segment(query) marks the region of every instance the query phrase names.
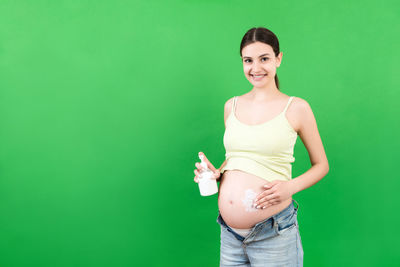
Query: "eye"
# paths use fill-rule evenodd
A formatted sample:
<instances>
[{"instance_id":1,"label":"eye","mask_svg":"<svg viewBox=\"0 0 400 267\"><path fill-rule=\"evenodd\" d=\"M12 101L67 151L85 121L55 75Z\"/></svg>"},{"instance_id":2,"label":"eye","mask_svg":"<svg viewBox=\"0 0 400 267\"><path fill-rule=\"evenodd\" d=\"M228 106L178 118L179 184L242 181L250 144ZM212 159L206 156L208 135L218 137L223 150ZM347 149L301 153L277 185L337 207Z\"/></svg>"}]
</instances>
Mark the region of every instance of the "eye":
<instances>
[{"instance_id":1,"label":"eye","mask_svg":"<svg viewBox=\"0 0 400 267\"><path fill-rule=\"evenodd\" d=\"M244 61L245 63L250 62L252 61L249 59L245 59ZM268 57L263 57L262 60L266 59L265 60L265 61L269 59Z\"/></svg>"}]
</instances>

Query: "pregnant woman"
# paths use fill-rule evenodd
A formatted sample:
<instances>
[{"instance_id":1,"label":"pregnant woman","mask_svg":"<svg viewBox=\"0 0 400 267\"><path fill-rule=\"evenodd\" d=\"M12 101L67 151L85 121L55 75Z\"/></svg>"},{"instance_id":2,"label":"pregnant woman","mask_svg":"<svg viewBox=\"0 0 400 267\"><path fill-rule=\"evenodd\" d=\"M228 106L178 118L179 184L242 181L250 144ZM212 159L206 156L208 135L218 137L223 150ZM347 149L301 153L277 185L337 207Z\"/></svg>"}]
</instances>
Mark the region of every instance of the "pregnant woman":
<instances>
[{"instance_id":1,"label":"pregnant woman","mask_svg":"<svg viewBox=\"0 0 400 267\"><path fill-rule=\"evenodd\" d=\"M217 219L221 229L220 266L303 266L303 250L297 218L299 204L291 197L296 193L313 185L323 178L329 171L328 162L312 110L308 102L301 98L287 95L280 91L276 69L281 65L282 53L279 49L279 43L275 34L266 28L251 28L243 37L240 48L240 52L245 76L253 86L252 90L242 95L230 98L224 105L225 132L223 140L226 151L226 159L219 169L216 169L202 152L209 169L214 170L214 178L220 181L218 200L219 213ZM301 139L308 152L312 167L300 176L292 178L293 151L298 135ZM194 180L198 182L201 166L197 161Z\"/></svg>"}]
</instances>

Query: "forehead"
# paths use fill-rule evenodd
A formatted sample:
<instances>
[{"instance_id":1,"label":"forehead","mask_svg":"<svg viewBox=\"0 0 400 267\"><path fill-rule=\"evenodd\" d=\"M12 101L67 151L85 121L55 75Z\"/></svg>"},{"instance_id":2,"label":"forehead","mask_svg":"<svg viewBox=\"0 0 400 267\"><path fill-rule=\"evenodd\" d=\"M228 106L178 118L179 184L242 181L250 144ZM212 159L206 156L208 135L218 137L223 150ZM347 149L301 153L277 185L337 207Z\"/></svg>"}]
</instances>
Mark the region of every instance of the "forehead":
<instances>
[{"instance_id":1,"label":"forehead","mask_svg":"<svg viewBox=\"0 0 400 267\"><path fill-rule=\"evenodd\" d=\"M271 46L267 44L260 42L256 42L245 46L242 50L242 57L252 57L252 58L260 56L260 55L268 53L271 56L273 56L273 50Z\"/></svg>"}]
</instances>

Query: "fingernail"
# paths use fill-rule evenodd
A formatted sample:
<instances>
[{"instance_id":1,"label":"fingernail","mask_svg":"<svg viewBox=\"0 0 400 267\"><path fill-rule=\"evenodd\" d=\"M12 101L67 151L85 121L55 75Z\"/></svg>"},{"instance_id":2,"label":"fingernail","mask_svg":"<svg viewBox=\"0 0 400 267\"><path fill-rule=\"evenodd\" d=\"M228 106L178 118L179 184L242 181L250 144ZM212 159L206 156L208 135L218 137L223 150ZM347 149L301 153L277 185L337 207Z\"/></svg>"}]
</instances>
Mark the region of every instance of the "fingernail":
<instances>
[{"instance_id":1,"label":"fingernail","mask_svg":"<svg viewBox=\"0 0 400 267\"><path fill-rule=\"evenodd\" d=\"M260 208L260 205L258 205L257 208Z\"/></svg>"}]
</instances>

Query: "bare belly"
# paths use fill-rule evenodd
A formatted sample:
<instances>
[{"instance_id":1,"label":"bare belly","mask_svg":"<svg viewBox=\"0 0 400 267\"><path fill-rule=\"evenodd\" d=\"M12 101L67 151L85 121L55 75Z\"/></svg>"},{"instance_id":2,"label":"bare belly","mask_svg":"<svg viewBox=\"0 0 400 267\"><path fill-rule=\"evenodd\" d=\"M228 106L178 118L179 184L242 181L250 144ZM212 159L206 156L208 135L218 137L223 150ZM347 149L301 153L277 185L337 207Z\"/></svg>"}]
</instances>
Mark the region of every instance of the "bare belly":
<instances>
[{"instance_id":1,"label":"bare belly","mask_svg":"<svg viewBox=\"0 0 400 267\"><path fill-rule=\"evenodd\" d=\"M264 191L263 186L269 182L257 176L238 170L227 170L222 175L219 189L218 202L219 210L224 221L230 226L236 228L251 228L257 223L266 219L278 213L288 207L292 201L292 197L278 204L273 205L263 209L248 208L255 194L257 195Z\"/></svg>"}]
</instances>

